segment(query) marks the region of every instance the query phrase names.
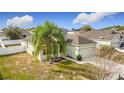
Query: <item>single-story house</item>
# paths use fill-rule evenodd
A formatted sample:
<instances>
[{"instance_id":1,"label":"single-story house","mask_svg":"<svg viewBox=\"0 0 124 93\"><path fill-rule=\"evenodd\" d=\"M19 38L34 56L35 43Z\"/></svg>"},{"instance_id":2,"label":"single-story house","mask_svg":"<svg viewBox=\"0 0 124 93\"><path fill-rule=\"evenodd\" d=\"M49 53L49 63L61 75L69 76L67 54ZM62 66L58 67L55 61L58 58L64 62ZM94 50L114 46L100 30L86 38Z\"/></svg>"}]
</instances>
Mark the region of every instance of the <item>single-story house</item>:
<instances>
[{"instance_id":1,"label":"single-story house","mask_svg":"<svg viewBox=\"0 0 124 93\"><path fill-rule=\"evenodd\" d=\"M111 45L116 48L119 48L124 42L124 33L122 32L120 32L112 29L110 30L100 30L86 31L78 31L78 32L81 36L89 39L92 40L97 43L97 46L102 45Z\"/></svg>"},{"instance_id":2,"label":"single-story house","mask_svg":"<svg viewBox=\"0 0 124 93\"><path fill-rule=\"evenodd\" d=\"M65 39L67 40L67 50L66 52L67 56L71 57L75 59L77 59L77 55L81 55L82 57L83 58L88 57L95 56L95 52L96 44L95 42L86 38L84 38L80 36L75 36L74 34L74 38L72 35L72 38L69 38ZM33 55L34 51L34 48L31 42L32 42L32 36L28 36L28 37L22 39L21 45L25 47L25 49L27 52L28 53L32 55ZM42 49L38 56L39 61L40 60L44 60L46 58L45 53L45 49ZM59 58L61 56L60 49L59 47L58 49L59 53L58 54Z\"/></svg>"},{"instance_id":3,"label":"single-story house","mask_svg":"<svg viewBox=\"0 0 124 93\"><path fill-rule=\"evenodd\" d=\"M34 51L34 47L32 43L32 34L31 36L27 36L27 37L22 39L21 43L22 47L23 45L27 53L30 53L28 54L33 55ZM46 59L45 51L45 47L43 50L41 50L37 57L38 59L42 61ZM61 55L61 53L59 52L58 54L59 58ZM58 51L59 51L61 50L59 48Z\"/></svg>"}]
</instances>

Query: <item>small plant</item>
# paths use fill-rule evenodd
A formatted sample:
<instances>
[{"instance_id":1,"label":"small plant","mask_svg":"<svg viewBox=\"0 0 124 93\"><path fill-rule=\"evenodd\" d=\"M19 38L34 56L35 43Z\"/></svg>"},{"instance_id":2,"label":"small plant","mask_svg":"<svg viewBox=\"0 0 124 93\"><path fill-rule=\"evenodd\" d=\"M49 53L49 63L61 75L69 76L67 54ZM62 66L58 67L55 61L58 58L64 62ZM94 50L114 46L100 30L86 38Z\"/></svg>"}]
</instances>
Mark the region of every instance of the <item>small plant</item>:
<instances>
[{"instance_id":1,"label":"small plant","mask_svg":"<svg viewBox=\"0 0 124 93\"><path fill-rule=\"evenodd\" d=\"M77 60L81 61L82 60L82 56L81 55L77 55Z\"/></svg>"}]
</instances>

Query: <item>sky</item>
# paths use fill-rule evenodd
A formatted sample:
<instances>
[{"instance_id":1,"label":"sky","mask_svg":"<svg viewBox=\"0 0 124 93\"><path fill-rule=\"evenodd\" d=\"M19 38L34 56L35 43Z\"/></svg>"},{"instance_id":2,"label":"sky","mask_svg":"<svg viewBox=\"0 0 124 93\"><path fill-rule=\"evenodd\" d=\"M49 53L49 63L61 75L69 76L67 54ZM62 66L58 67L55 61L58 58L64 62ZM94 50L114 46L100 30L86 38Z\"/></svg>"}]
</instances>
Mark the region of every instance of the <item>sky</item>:
<instances>
[{"instance_id":1,"label":"sky","mask_svg":"<svg viewBox=\"0 0 124 93\"><path fill-rule=\"evenodd\" d=\"M49 21L54 23L60 27L70 29L75 28L79 28L84 25L88 24L92 26L93 28L98 29L114 25L124 25L124 14L123 12L119 13L121 12L0 12L0 29L1 29L10 25L18 26L23 28L27 28L36 27L38 25L42 25L45 21Z\"/></svg>"}]
</instances>

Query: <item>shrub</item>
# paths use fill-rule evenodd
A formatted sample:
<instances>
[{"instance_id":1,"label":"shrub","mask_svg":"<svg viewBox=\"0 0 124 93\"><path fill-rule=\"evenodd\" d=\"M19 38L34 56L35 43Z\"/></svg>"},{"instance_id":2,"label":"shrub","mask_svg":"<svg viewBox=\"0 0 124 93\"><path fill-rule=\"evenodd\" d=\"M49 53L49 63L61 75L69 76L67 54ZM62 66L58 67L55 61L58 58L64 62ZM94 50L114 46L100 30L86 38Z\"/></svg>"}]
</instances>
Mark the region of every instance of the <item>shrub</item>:
<instances>
[{"instance_id":1,"label":"shrub","mask_svg":"<svg viewBox=\"0 0 124 93\"><path fill-rule=\"evenodd\" d=\"M77 60L81 61L82 60L82 56L81 55L77 55Z\"/></svg>"},{"instance_id":2,"label":"shrub","mask_svg":"<svg viewBox=\"0 0 124 93\"><path fill-rule=\"evenodd\" d=\"M98 56L103 57L111 57L111 54L112 56L114 52L116 52L115 48L111 46L105 45L100 46L99 48L97 48L96 52Z\"/></svg>"},{"instance_id":3,"label":"shrub","mask_svg":"<svg viewBox=\"0 0 124 93\"><path fill-rule=\"evenodd\" d=\"M104 46L106 45L102 46L101 45L98 49L97 47L96 53L97 51L97 56L98 56L110 59L119 63L120 63L124 64L124 53L123 53L116 51L114 47L110 46Z\"/></svg>"},{"instance_id":4,"label":"shrub","mask_svg":"<svg viewBox=\"0 0 124 93\"><path fill-rule=\"evenodd\" d=\"M116 52L112 55L112 59L115 61L120 62L118 61L123 61L124 63L124 53Z\"/></svg>"}]
</instances>

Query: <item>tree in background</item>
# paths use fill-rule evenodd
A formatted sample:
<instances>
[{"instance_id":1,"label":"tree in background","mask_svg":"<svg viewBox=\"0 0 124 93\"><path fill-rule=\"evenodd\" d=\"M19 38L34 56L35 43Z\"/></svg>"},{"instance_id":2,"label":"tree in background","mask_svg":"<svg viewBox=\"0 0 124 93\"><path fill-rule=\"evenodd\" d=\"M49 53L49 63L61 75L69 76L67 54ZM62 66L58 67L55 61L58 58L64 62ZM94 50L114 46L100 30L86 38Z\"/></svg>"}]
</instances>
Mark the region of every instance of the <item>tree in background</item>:
<instances>
[{"instance_id":1,"label":"tree in background","mask_svg":"<svg viewBox=\"0 0 124 93\"><path fill-rule=\"evenodd\" d=\"M124 30L124 26L121 26L117 28L117 31L123 31Z\"/></svg>"},{"instance_id":2,"label":"tree in background","mask_svg":"<svg viewBox=\"0 0 124 93\"><path fill-rule=\"evenodd\" d=\"M86 31L90 31L94 29L89 25L83 25L85 26L81 27L81 30Z\"/></svg>"},{"instance_id":3,"label":"tree in background","mask_svg":"<svg viewBox=\"0 0 124 93\"><path fill-rule=\"evenodd\" d=\"M3 29L4 33L4 35L10 39L15 40L13 39L18 39L22 38L22 29L18 27L16 27L10 26L12 27L5 28Z\"/></svg>"},{"instance_id":4,"label":"tree in background","mask_svg":"<svg viewBox=\"0 0 124 93\"><path fill-rule=\"evenodd\" d=\"M115 30L119 31L124 31L124 26L122 25L113 25L115 26L111 26L103 28L103 30L117 29Z\"/></svg>"},{"instance_id":5,"label":"tree in background","mask_svg":"<svg viewBox=\"0 0 124 93\"><path fill-rule=\"evenodd\" d=\"M51 61L51 57L52 59L51 54L52 54L56 57L58 53L58 48L61 48L61 53L65 54L66 44L66 42L63 34L61 30L62 29L60 29L55 25L54 24L49 22L45 22L43 26L37 26L34 30L34 34L32 40L34 46L35 52L34 50L34 55L38 55L41 50L44 49L45 49L45 55L47 56L47 60Z\"/></svg>"}]
</instances>

